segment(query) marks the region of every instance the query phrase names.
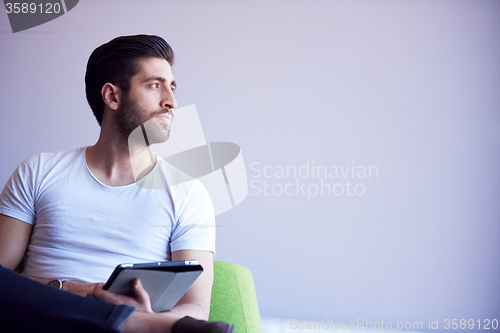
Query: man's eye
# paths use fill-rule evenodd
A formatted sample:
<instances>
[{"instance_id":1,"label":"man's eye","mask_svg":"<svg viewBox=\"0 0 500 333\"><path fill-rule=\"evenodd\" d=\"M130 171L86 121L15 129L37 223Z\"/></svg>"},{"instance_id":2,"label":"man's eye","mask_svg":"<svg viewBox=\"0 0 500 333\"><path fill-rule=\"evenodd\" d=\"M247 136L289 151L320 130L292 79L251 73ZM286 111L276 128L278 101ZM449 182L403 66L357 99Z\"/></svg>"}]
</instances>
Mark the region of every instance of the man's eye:
<instances>
[{"instance_id":1,"label":"man's eye","mask_svg":"<svg viewBox=\"0 0 500 333\"><path fill-rule=\"evenodd\" d=\"M150 86L154 88L159 88L159 84L158 83L154 83Z\"/></svg>"}]
</instances>

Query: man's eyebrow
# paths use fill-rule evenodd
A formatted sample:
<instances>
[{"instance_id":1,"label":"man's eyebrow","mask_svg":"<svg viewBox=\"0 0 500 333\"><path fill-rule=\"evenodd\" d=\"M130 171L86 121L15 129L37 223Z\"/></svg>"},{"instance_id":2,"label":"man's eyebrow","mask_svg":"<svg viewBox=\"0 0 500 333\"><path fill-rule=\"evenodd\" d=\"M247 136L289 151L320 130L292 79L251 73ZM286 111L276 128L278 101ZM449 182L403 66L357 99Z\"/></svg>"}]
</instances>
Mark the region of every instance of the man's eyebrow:
<instances>
[{"instance_id":1,"label":"man's eyebrow","mask_svg":"<svg viewBox=\"0 0 500 333\"><path fill-rule=\"evenodd\" d=\"M144 82L155 81L159 81L163 83L165 83L167 81L164 77L156 76L150 76L142 81L144 84ZM171 84L173 87L177 87L175 80L171 82Z\"/></svg>"}]
</instances>

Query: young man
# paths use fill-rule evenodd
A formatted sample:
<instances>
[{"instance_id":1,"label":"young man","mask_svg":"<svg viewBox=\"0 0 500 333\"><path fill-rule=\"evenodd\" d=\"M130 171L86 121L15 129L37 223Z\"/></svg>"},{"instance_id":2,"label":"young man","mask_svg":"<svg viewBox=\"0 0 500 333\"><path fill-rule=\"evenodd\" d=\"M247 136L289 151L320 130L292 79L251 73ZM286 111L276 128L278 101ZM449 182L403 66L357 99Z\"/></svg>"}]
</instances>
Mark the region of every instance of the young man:
<instances>
[{"instance_id":1,"label":"young man","mask_svg":"<svg viewBox=\"0 0 500 333\"><path fill-rule=\"evenodd\" d=\"M174 92L176 85L171 69L174 59L173 51L163 39L157 36L138 35L117 38L97 48L89 58L85 80L87 99L101 128L99 139L95 145L66 152L38 155L25 160L12 175L0 196L0 265L13 270L26 255L24 275L42 283L59 286L63 290L82 296L94 296L116 304L129 304L140 308L145 307L133 300L99 290L100 283L105 281L119 263L197 259L205 270L171 311L157 315L171 324L188 315L203 320L208 319L213 275L213 258L215 238L215 225L212 204L207 192L198 181L185 181L185 175L168 166L160 157L151 153L150 143L167 141L173 118L172 110L177 107ZM131 139L138 128L143 132L145 141Z\"/></svg>"}]
</instances>

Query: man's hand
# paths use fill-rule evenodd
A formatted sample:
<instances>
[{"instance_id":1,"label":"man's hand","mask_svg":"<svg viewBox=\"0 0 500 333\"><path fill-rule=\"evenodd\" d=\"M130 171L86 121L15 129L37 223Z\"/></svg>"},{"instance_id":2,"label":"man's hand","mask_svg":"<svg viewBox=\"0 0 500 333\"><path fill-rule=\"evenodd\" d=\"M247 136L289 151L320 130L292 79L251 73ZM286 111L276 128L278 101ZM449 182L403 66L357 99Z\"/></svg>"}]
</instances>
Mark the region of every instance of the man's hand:
<instances>
[{"instance_id":1,"label":"man's hand","mask_svg":"<svg viewBox=\"0 0 500 333\"><path fill-rule=\"evenodd\" d=\"M96 284L96 285L91 296L95 298L100 299L107 302L118 305L126 305L134 307L138 309L138 311L149 313L155 313L152 309L149 295L142 285L139 279L134 279L133 284L134 296L128 296L112 293L103 289L103 284Z\"/></svg>"},{"instance_id":2,"label":"man's hand","mask_svg":"<svg viewBox=\"0 0 500 333\"><path fill-rule=\"evenodd\" d=\"M95 288L98 283L87 283L71 281L68 280L63 282L62 290L78 295L83 297L92 296ZM44 278L40 278L29 276L25 276L35 281L39 282L43 284L48 284L52 279Z\"/></svg>"},{"instance_id":3,"label":"man's hand","mask_svg":"<svg viewBox=\"0 0 500 333\"><path fill-rule=\"evenodd\" d=\"M67 291L80 296L85 297L89 296L93 296L93 293L97 285L101 285L98 283L86 283L71 281L64 281L62 290Z\"/></svg>"}]
</instances>

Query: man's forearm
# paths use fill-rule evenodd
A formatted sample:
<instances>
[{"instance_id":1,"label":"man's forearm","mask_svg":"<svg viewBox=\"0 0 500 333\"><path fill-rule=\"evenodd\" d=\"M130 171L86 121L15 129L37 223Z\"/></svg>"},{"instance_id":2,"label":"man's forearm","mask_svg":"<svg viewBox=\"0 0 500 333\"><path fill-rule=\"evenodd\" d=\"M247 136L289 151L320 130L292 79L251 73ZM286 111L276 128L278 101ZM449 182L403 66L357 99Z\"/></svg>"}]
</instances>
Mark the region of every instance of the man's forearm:
<instances>
[{"instance_id":1,"label":"man's forearm","mask_svg":"<svg viewBox=\"0 0 500 333\"><path fill-rule=\"evenodd\" d=\"M213 253L208 251L190 250L182 250L178 251L172 252L172 260L175 261L189 260L196 259L203 268L203 272L169 313L181 316L181 317L188 316L198 319L204 320L208 319L210 310L211 294L213 283Z\"/></svg>"},{"instance_id":2,"label":"man's forearm","mask_svg":"<svg viewBox=\"0 0 500 333\"><path fill-rule=\"evenodd\" d=\"M72 293L83 297L92 296L96 283L86 283L71 281L64 281L62 285L62 290L67 291ZM39 277L25 276L33 280L44 284L48 284L53 279L47 278L37 278Z\"/></svg>"},{"instance_id":3,"label":"man's forearm","mask_svg":"<svg viewBox=\"0 0 500 333\"><path fill-rule=\"evenodd\" d=\"M47 283L54 279L40 278L30 276L26 276L25 274L25 277L29 278L35 281L39 282L43 284L49 284Z\"/></svg>"},{"instance_id":4,"label":"man's forearm","mask_svg":"<svg viewBox=\"0 0 500 333\"><path fill-rule=\"evenodd\" d=\"M197 303L187 303L179 304L166 313L178 316L180 318L185 316L189 316L193 318L204 320L208 320L209 314L210 309L203 306Z\"/></svg>"}]
</instances>

